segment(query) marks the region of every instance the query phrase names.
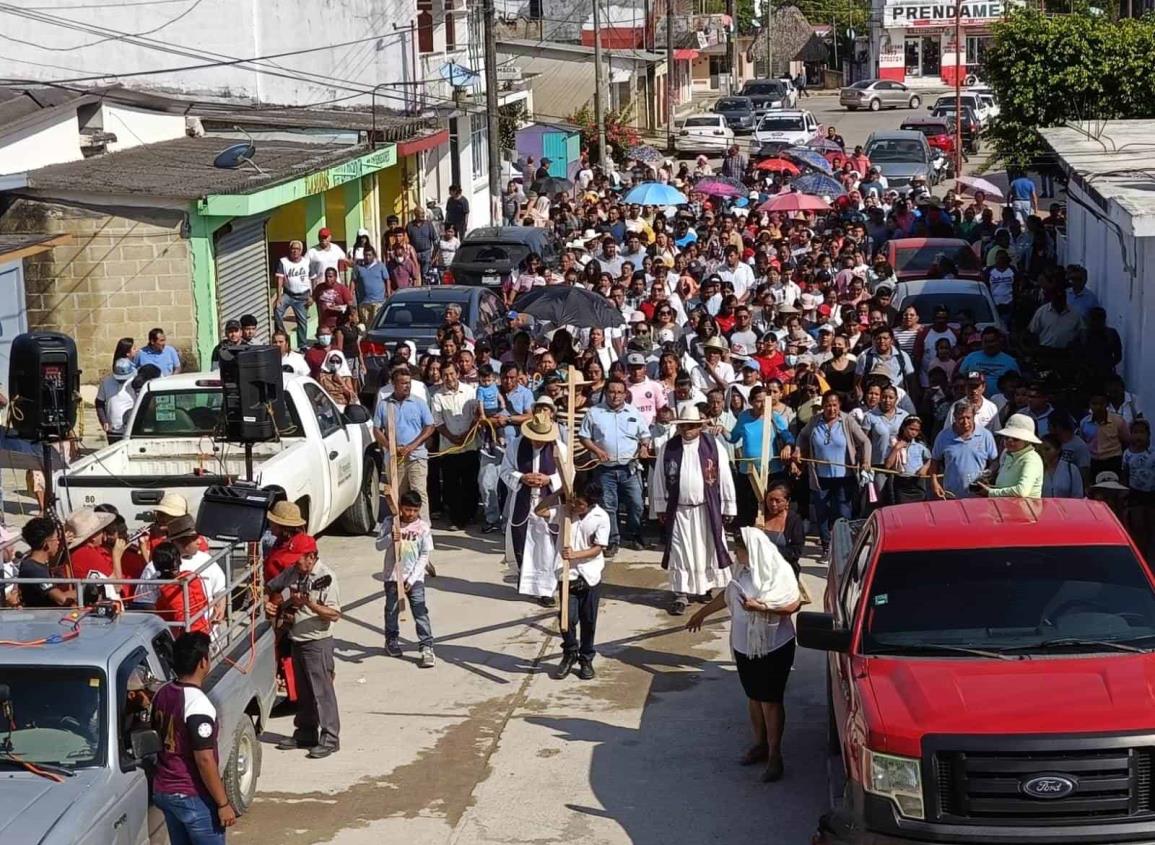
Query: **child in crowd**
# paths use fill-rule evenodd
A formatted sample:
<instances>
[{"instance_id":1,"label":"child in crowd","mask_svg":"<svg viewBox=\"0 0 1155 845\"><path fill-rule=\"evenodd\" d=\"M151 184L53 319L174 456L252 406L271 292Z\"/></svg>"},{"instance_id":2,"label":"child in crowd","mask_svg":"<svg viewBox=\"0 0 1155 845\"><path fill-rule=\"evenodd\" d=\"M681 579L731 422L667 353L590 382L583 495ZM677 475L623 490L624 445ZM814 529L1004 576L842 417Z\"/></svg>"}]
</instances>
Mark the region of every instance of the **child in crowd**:
<instances>
[{"instance_id":1,"label":"child in crowd","mask_svg":"<svg viewBox=\"0 0 1155 845\"><path fill-rule=\"evenodd\" d=\"M482 419L487 419L495 416L502 410L502 397L497 382L496 374L493 367L489 364L485 364L478 367L478 386L476 390L476 398ZM488 425L483 425L482 430L483 448L495 445L504 448L505 444L504 436Z\"/></svg>"},{"instance_id":2,"label":"child in crowd","mask_svg":"<svg viewBox=\"0 0 1155 845\"><path fill-rule=\"evenodd\" d=\"M398 550L400 559L400 575L413 616L419 641L421 668L431 668L436 664L433 649L433 635L426 603L424 580L434 546L431 526L420 518L421 498L417 491L409 490L399 496L399 518L388 512L382 521L377 540L377 549L386 551L384 560L386 652L391 656L400 656L402 651L399 641L399 616L397 582L394 572Z\"/></svg>"},{"instance_id":3,"label":"child in crowd","mask_svg":"<svg viewBox=\"0 0 1155 845\"><path fill-rule=\"evenodd\" d=\"M1152 529L1155 519L1155 452L1152 448L1150 422L1144 419L1136 419L1129 428L1130 442L1123 454L1123 482L1129 489L1127 501L1127 524L1133 540L1144 555L1149 554Z\"/></svg>"}]
</instances>

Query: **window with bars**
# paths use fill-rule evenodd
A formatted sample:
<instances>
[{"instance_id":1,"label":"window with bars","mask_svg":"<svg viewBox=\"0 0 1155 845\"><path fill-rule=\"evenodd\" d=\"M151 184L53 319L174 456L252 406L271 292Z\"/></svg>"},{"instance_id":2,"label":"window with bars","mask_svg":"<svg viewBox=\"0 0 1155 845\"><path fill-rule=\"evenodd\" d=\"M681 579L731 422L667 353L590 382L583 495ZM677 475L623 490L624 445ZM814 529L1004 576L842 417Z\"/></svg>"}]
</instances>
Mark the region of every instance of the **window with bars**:
<instances>
[{"instance_id":1,"label":"window with bars","mask_svg":"<svg viewBox=\"0 0 1155 845\"><path fill-rule=\"evenodd\" d=\"M455 10L456 6L455 0L444 0L445 42L447 52L448 51L457 49Z\"/></svg>"},{"instance_id":2,"label":"window with bars","mask_svg":"<svg viewBox=\"0 0 1155 845\"><path fill-rule=\"evenodd\" d=\"M471 133L471 148L473 177L478 180L485 174L488 158L488 131L487 114L475 114L470 117Z\"/></svg>"}]
</instances>

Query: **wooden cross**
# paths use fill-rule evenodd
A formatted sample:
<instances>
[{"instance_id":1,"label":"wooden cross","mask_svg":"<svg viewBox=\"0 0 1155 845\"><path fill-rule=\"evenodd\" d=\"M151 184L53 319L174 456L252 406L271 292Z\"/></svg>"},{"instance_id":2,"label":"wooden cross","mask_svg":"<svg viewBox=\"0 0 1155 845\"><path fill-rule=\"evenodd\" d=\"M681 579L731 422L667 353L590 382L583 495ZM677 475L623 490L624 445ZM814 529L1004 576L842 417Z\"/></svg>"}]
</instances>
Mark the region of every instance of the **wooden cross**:
<instances>
[{"instance_id":1,"label":"wooden cross","mask_svg":"<svg viewBox=\"0 0 1155 845\"><path fill-rule=\"evenodd\" d=\"M396 411L394 402L386 399L387 415L387 435L389 466L389 494L393 517L392 524L395 530L399 530L400 524L399 499L399 487L400 483L397 450L395 418ZM403 580L401 574L400 550L401 546L400 540L394 540L394 578L397 587L398 617L405 613L406 601Z\"/></svg>"},{"instance_id":2,"label":"wooden cross","mask_svg":"<svg viewBox=\"0 0 1155 845\"><path fill-rule=\"evenodd\" d=\"M757 500L756 520L755 525L759 528L764 528L764 505L768 484L768 475L770 460L769 453L773 424L773 411L768 401L762 416L763 425L760 450L758 462L748 476Z\"/></svg>"},{"instance_id":3,"label":"wooden cross","mask_svg":"<svg viewBox=\"0 0 1155 845\"><path fill-rule=\"evenodd\" d=\"M560 540L562 550L570 545L572 532L572 520L568 511L574 490L575 464L574 454L575 448L575 410L579 382L577 369L570 364L567 371L566 443L567 453L562 463L561 470L563 497L561 505L562 515ZM563 558L560 597L561 610L560 615L560 630L567 633L569 622L569 589L570 561Z\"/></svg>"}]
</instances>

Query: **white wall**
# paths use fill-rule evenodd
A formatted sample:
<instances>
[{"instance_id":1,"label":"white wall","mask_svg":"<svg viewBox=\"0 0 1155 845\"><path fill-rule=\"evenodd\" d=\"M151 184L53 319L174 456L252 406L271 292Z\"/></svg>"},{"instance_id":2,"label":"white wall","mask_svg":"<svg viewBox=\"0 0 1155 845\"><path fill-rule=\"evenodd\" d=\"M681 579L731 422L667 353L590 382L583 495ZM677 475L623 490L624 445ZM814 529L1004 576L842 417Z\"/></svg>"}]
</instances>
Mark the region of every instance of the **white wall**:
<instances>
[{"instance_id":1,"label":"white wall","mask_svg":"<svg viewBox=\"0 0 1155 845\"><path fill-rule=\"evenodd\" d=\"M115 152L138 146L185 137L185 119L183 115L143 110L105 101L101 105L103 130L117 135L117 142L108 145L108 152Z\"/></svg>"},{"instance_id":2,"label":"white wall","mask_svg":"<svg viewBox=\"0 0 1155 845\"><path fill-rule=\"evenodd\" d=\"M66 109L64 114L47 115L44 120L25 130L6 137L0 144L0 174L21 173L49 165L79 160L83 157L80 149L79 126L75 110Z\"/></svg>"}]
</instances>

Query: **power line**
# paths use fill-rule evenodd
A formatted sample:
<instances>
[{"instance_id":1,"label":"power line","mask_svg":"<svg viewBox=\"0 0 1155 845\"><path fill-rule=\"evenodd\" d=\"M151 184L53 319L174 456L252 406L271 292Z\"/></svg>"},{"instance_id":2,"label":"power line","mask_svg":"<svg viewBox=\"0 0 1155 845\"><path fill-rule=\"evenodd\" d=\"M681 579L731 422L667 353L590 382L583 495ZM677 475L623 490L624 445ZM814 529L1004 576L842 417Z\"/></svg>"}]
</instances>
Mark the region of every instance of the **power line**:
<instances>
[{"instance_id":1,"label":"power line","mask_svg":"<svg viewBox=\"0 0 1155 845\"><path fill-rule=\"evenodd\" d=\"M86 49L115 40L122 40L125 36L134 37L142 37L156 33L178 22L193 12L196 8L200 6L203 0L192 0L192 5L175 17L156 27L136 33L127 33L109 36L87 44L77 45L66 47L55 47L23 41L7 36L2 36L10 40L29 46L37 47L46 51L55 52L70 52L81 49ZM0 12L9 10L0 8Z\"/></svg>"}]
</instances>

